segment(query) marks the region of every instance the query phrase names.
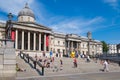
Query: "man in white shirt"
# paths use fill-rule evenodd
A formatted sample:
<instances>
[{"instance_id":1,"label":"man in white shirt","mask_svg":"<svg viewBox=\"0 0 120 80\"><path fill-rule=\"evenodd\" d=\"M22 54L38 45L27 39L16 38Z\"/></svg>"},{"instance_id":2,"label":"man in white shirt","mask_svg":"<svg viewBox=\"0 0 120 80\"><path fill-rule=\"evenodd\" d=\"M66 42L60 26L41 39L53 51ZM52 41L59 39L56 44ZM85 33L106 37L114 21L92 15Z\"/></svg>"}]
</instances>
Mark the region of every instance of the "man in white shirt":
<instances>
[{"instance_id":1,"label":"man in white shirt","mask_svg":"<svg viewBox=\"0 0 120 80\"><path fill-rule=\"evenodd\" d=\"M105 60L103 64L104 68L102 69L107 72L109 71L108 66L108 62Z\"/></svg>"}]
</instances>

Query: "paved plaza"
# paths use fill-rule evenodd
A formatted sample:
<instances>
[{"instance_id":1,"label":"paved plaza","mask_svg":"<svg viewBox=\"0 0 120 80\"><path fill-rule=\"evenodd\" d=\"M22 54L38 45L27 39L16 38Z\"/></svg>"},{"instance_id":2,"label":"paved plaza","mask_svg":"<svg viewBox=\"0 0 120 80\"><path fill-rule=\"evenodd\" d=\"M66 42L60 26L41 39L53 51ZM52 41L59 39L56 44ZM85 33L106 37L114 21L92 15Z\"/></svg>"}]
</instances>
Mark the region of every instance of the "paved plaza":
<instances>
[{"instance_id":1,"label":"paved plaza","mask_svg":"<svg viewBox=\"0 0 120 80\"><path fill-rule=\"evenodd\" d=\"M120 72L111 72L107 73L86 73L82 74L84 73L73 74L69 75L71 74L67 75L63 75L55 76L51 76L37 77L39 76L35 77L30 77L26 78L28 77L24 78L17 78L17 80L120 80Z\"/></svg>"},{"instance_id":2,"label":"paved plaza","mask_svg":"<svg viewBox=\"0 0 120 80\"><path fill-rule=\"evenodd\" d=\"M109 72L103 72L99 70L103 69L103 65L100 64L100 62L99 60L96 64L94 60L90 60L92 61L88 63L84 60L80 58L77 59L78 63L78 67L76 68L73 67L73 59L71 58L55 58L54 66L52 67L57 66L58 71L54 71L57 69L53 68L45 68L44 76L41 75L41 69L38 65L37 68L38 69L34 69L32 65L27 63L22 59L19 57L17 57L17 61L19 64L19 65L22 69L26 69L26 71L24 72L17 72L17 78L15 79L20 80L74 80L72 79L77 80L114 80L112 79L116 80L120 79L120 76L117 74L120 74L120 66L119 68L118 64L112 63L109 64ZM61 71L60 69L60 61L58 60L62 59L63 61L63 66Z\"/></svg>"}]
</instances>

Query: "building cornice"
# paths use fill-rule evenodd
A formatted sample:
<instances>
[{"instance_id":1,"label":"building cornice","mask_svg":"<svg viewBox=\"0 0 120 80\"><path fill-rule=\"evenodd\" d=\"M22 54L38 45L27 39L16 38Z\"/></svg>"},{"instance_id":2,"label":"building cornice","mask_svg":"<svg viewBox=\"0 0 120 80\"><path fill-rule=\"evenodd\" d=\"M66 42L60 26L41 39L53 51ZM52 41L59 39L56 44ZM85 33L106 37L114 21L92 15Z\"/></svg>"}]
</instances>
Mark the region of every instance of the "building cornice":
<instances>
[{"instance_id":1,"label":"building cornice","mask_svg":"<svg viewBox=\"0 0 120 80\"><path fill-rule=\"evenodd\" d=\"M49 28L39 24L32 22L12 22L13 24L18 25L24 26L27 27L25 26L30 27L40 29L51 31L53 30Z\"/></svg>"}]
</instances>

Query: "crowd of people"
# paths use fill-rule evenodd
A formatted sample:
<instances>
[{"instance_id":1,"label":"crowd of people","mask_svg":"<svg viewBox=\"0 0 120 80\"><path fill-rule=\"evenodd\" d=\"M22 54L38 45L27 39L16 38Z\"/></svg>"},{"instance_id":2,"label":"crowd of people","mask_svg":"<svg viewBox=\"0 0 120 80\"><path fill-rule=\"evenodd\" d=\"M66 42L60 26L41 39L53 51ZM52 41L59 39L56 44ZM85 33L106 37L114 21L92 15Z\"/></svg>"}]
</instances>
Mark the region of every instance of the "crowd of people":
<instances>
[{"instance_id":1,"label":"crowd of people","mask_svg":"<svg viewBox=\"0 0 120 80\"><path fill-rule=\"evenodd\" d=\"M55 59L52 52L50 52L50 56L48 58L44 52L43 51L43 55L42 56L38 56L36 53L34 57L35 60L40 62L45 68L53 68L54 70L53 71L63 70L63 62L62 58L56 58L59 59L59 62L56 66L55 61L56 57ZM78 67L78 61L76 61L80 58L84 60L86 61L84 62L88 62L88 63L92 61L95 61L97 64L98 58L99 57L94 57L96 58L92 60L89 55L84 54L80 54L79 57L74 57L73 60L73 67L76 68ZM109 64L107 60L102 61L100 62L103 66L103 71L108 72L109 71L108 66ZM16 64L16 70L19 71L23 71L21 72L25 71L27 71L22 69L17 65L19 64Z\"/></svg>"},{"instance_id":2,"label":"crowd of people","mask_svg":"<svg viewBox=\"0 0 120 80\"><path fill-rule=\"evenodd\" d=\"M53 68L54 70L52 71L56 71L64 69L62 68L63 66L63 62L62 58L59 58L59 66L58 68L58 65L57 65L54 63L55 59L53 55L52 56L52 52L50 52L50 57L45 56L45 54L43 54L42 58L41 56L37 56L37 53L34 58L35 58L36 61L40 61L40 62L44 67L45 68Z\"/></svg>"}]
</instances>

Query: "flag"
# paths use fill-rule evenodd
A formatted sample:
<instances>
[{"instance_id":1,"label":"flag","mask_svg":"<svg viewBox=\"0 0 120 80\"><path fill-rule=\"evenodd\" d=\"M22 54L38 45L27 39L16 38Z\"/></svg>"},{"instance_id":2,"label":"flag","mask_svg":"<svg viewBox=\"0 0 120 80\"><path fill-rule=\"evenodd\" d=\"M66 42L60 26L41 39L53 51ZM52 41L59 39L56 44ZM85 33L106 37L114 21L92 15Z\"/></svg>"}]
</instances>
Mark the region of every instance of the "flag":
<instances>
[{"instance_id":1,"label":"flag","mask_svg":"<svg viewBox=\"0 0 120 80\"><path fill-rule=\"evenodd\" d=\"M12 31L11 34L11 39L14 40L15 40L15 31Z\"/></svg>"}]
</instances>

